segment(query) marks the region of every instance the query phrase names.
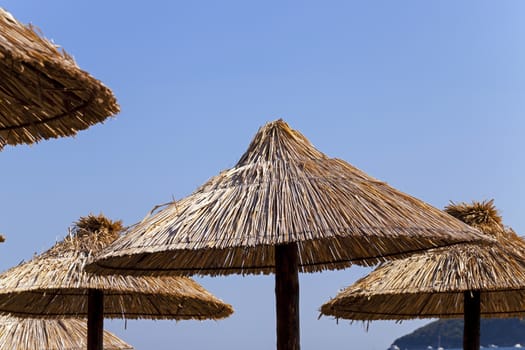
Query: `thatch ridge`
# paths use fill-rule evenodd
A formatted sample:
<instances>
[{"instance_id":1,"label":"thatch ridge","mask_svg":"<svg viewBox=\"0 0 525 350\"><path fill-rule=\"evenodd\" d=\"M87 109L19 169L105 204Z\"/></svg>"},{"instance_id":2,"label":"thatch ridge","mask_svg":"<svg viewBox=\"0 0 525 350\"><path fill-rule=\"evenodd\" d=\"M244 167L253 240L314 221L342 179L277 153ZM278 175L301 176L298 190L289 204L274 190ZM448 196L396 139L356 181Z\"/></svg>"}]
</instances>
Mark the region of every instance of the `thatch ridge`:
<instances>
[{"instance_id":1,"label":"thatch ridge","mask_svg":"<svg viewBox=\"0 0 525 350\"><path fill-rule=\"evenodd\" d=\"M45 139L76 135L77 131L85 129L119 112L119 107L111 90L77 66L72 57L64 51L59 51L56 45L39 35L32 25L23 25L4 9L0 8L0 79L2 83L0 91L0 149L6 144L14 145L23 143L30 144Z\"/></svg>"},{"instance_id":2,"label":"thatch ridge","mask_svg":"<svg viewBox=\"0 0 525 350\"><path fill-rule=\"evenodd\" d=\"M484 317L509 317L520 316L525 310L525 241L516 235L512 229L504 227L502 220L492 201L452 204L444 209L449 213L484 230L488 234L494 235L498 241L494 244L481 246L474 244L457 245L444 249L437 249L403 259L384 263L369 274L343 290L334 298L321 307L321 314L356 320L370 320L389 319L398 320L415 318L446 317L454 318L463 316L463 293L475 290L481 291L481 312Z\"/></svg>"},{"instance_id":3,"label":"thatch ridge","mask_svg":"<svg viewBox=\"0 0 525 350\"><path fill-rule=\"evenodd\" d=\"M115 221L110 220L102 214L97 215L89 214L88 216L82 217L74 223L68 235L60 242L43 254L48 255L59 255L73 251L77 254L85 254L89 255L97 253L104 248L115 241L120 235L124 228L121 220Z\"/></svg>"},{"instance_id":4,"label":"thatch ridge","mask_svg":"<svg viewBox=\"0 0 525 350\"><path fill-rule=\"evenodd\" d=\"M56 319L46 320L26 318L21 318L9 316L0 316L0 348L11 350L83 350L87 348L87 324L86 320L76 319ZM108 331L104 331L103 336L104 346L104 350L118 350L133 349L133 347Z\"/></svg>"},{"instance_id":5,"label":"thatch ridge","mask_svg":"<svg viewBox=\"0 0 525 350\"><path fill-rule=\"evenodd\" d=\"M310 272L349 267L352 263L375 264L389 257L397 257L429 248L482 239L482 235L476 230L445 213L378 180L340 159L328 157L316 149L305 137L282 120L277 120L260 128L246 151L235 166L210 179L189 196L171 204L129 229L124 236L105 249L88 268L99 273L110 272L146 274L202 274L219 275L237 273L274 273L274 245L290 243L298 243L300 271Z\"/></svg>"},{"instance_id":6,"label":"thatch ridge","mask_svg":"<svg viewBox=\"0 0 525 350\"><path fill-rule=\"evenodd\" d=\"M84 267L91 254L101 249L116 238L122 226L121 221L112 221L101 215L90 215L80 219L66 238L47 251L24 263L10 269L0 275L0 311L26 316L41 317L72 316L87 316L87 296L90 289L102 290L105 296L104 315L109 318L192 319L221 319L230 315L233 311L232 307L214 296L193 280L185 277L138 277L115 275L99 276L85 272Z\"/></svg>"},{"instance_id":7,"label":"thatch ridge","mask_svg":"<svg viewBox=\"0 0 525 350\"><path fill-rule=\"evenodd\" d=\"M455 217L469 225L477 228L488 234L497 235L502 232L503 225L501 216L494 205L494 199L487 201L474 201L471 203L464 203L466 202L456 203L452 202L444 208L445 212Z\"/></svg>"}]
</instances>

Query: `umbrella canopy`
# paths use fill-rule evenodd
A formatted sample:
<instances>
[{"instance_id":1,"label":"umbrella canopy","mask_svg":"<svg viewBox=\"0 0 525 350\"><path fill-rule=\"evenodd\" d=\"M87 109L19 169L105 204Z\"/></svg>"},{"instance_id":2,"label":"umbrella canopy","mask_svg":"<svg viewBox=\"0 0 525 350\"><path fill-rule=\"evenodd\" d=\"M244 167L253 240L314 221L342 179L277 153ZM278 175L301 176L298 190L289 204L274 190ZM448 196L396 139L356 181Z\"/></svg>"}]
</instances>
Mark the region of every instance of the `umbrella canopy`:
<instances>
[{"instance_id":1,"label":"umbrella canopy","mask_svg":"<svg viewBox=\"0 0 525 350\"><path fill-rule=\"evenodd\" d=\"M341 318L360 320L381 320L388 319L397 320L417 318L459 318L463 316L463 292L481 289L481 314L487 317L516 317L525 311L525 290L519 290L525 287L525 242L510 229L504 227L491 201L478 203L452 205L447 207L447 211L495 236L498 243L484 246L473 244L458 245L444 249L438 249L406 258L385 263L366 276L342 291L334 298L321 307L321 313Z\"/></svg>"},{"instance_id":2,"label":"umbrella canopy","mask_svg":"<svg viewBox=\"0 0 525 350\"><path fill-rule=\"evenodd\" d=\"M99 276L84 272L83 268L90 255L98 251L117 238L122 227L120 222L113 222L102 216L89 215L80 219L66 238L47 251L31 260L10 269L0 275L0 311L22 316L41 317L76 316L88 316L88 291L97 290L104 292L104 313L107 318L188 319L219 319L229 316L232 312L232 307L218 299L190 278L182 277L136 277L113 275Z\"/></svg>"},{"instance_id":3,"label":"umbrella canopy","mask_svg":"<svg viewBox=\"0 0 525 350\"><path fill-rule=\"evenodd\" d=\"M303 135L292 129L281 119L263 126L256 135L248 149L235 166L212 178L189 196L168 206L135 226L123 237L103 251L88 269L99 272L149 273L158 274L174 271L178 273L222 275L236 273L272 273L275 269L274 246L297 242L300 272L309 272L348 267L353 261L374 264L388 257L481 238L478 232L453 217L370 176L342 160L329 158L315 148Z\"/></svg>"},{"instance_id":4,"label":"umbrella canopy","mask_svg":"<svg viewBox=\"0 0 525 350\"><path fill-rule=\"evenodd\" d=\"M447 207L445 211L495 237L498 243L483 246L474 244L458 245L444 249L437 249L403 259L385 263L369 274L341 292L334 298L321 307L321 314L354 320L399 320L417 318L461 318L466 314L467 308L463 301L479 297L480 314L485 317L509 317L522 316L525 311L525 242L510 229L504 227L492 201L467 204L453 204Z\"/></svg>"},{"instance_id":5,"label":"umbrella canopy","mask_svg":"<svg viewBox=\"0 0 525 350\"><path fill-rule=\"evenodd\" d=\"M135 226L123 237L103 251L91 267L95 271L104 271L141 274L163 274L167 273L223 275L237 273L275 273L277 324L277 349L299 349L299 288L298 271L309 272L348 267L354 260L372 264L388 256L394 256L429 248L480 239L479 233L456 219L367 175L363 172L340 159L331 159L319 151L300 133L292 129L281 119L261 127L247 150L235 166L212 178L189 196L168 206Z\"/></svg>"},{"instance_id":6,"label":"umbrella canopy","mask_svg":"<svg viewBox=\"0 0 525 350\"><path fill-rule=\"evenodd\" d=\"M119 107L110 89L78 67L72 58L63 51L59 51L55 45L38 35L32 27L21 24L8 12L0 7L0 92L0 150L4 145L31 144L44 139L75 135L77 131L85 129L104 120L109 116L118 113Z\"/></svg>"},{"instance_id":7,"label":"umbrella canopy","mask_svg":"<svg viewBox=\"0 0 525 350\"><path fill-rule=\"evenodd\" d=\"M40 319L20 318L8 316L0 316L0 348L12 350L85 350L87 345L86 341L87 333L87 329L86 320L74 319L66 319L46 320ZM132 349L134 348L108 331L104 331L104 350L117 350Z\"/></svg>"}]
</instances>

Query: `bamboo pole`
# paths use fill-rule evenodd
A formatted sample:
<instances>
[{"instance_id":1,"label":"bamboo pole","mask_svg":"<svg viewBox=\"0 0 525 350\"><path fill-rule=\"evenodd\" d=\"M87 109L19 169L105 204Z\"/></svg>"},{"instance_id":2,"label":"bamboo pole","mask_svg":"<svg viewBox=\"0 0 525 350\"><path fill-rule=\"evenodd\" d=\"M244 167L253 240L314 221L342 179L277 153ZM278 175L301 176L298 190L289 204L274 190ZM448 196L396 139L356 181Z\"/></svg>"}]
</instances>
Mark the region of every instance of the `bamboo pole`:
<instances>
[{"instance_id":1,"label":"bamboo pole","mask_svg":"<svg viewBox=\"0 0 525 350\"><path fill-rule=\"evenodd\" d=\"M89 289L88 294L88 333L87 350L103 350L103 329L104 307L104 298L103 291L94 289Z\"/></svg>"},{"instance_id":2,"label":"bamboo pole","mask_svg":"<svg viewBox=\"0 0 525 350\"><path fill-rule=\"evenodd\" d=\"M296 243L289 243L275 246L275 282L276 304L277 328L277 350L300 350L299 293L298 264L298 251Z\"/></svg>"},{"instance_id":3,"label":"bamboo pole","mask_svg":"<svg viewBox=\"0 0 525 350\"><path fill-rule=\"evenodd\" d=\"M480 350L480 316L481 312L480 295L480 291L468 291L464 293L464 324L463 347L464 350Z\"/></svg>"}]
</instances>

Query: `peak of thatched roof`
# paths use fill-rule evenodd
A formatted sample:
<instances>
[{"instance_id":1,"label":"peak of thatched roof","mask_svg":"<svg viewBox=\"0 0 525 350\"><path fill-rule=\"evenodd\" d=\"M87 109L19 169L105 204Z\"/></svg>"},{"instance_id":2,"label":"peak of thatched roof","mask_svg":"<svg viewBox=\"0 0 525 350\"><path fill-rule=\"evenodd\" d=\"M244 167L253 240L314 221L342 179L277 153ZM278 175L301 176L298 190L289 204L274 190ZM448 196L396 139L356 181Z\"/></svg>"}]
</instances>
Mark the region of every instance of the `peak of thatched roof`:
<instances>
[{"instance_id":1,"label":"peak of thatched roof","mask_svg":"<svg viewBox=\"0 0 525 350\"><path fill-rule=\"evenodd\" d=\"M484 239L479 232L451 216L372 177L343 160L328 157L313 147L307 138L280 119L262 126L237 164L210 179L189 196L171 204L136 225L99 255L94 265L88 267L100 272L117 270L140 274L147 273L155 274L174 273L192 274L273 273L275 265L274 252L276 245L295 243L299 248L300 272L310 272L349 267L353 263L374 264L389 257L455 243Z\"/></svg>"},{"instance_id":2,"label":"peak of thatched roof","mask_svg":"<svg viewBox=\"0 0 525 350\"><path fill-rule=\"evenodd\" d=\"M73 226L69 235L64 238L64 240L58 243L47 252L48 255L60 255L68 252L76 254L94 254L107 246L117 239L123 229L122 221L113 221L109 219L102 214L96 215L91 214L80 218Z\"/></svg>"},{"instance_id":3,"label":"peak of thatched roof","mask_svg":"<svg viewBox=\"0 0 525 350\"><path fill-rule=\"evenodd\" d=\"M108 243L110 243L119 236L119 234L123 227L122 225L122 221L112 221L106 217L102 213L97 216L91 214L80 218L76 223L75 221L73 232L75 237L79 238L83 236L89 235L99 235L107 237Z\"/></svg>"},{"instance_id":4,"label":"peak of thatched roof","mask_svg":"<svg viewBox=\"0 0 525 350\"><path fill-rule=\"evenodd\" d=\"M286 161L292 159L296 161L311 159L327 159L327 157L313 146L307 138L297 131L292 129L288 124L281 119L268 123L259 129L249 146L247 150L241 157L236 166L238 167L247 164L253 164L259 162L263 162Z\"/></svg>"},{"instance_id":5,"label":"peak of thatched roof","mask_svg":"<svg viewBox=\"0 0 525 350\"><path fill-rule=\"evenodd\" d=\"M91 214L85 217L81 217L74 225L72 232L71 240L75 240L83 244L94 252L103 248L115 241L119 236L123 229L122 220L113 221L101 214L97 216Z\"/></svg>"},{"instance_id":6,"label":"peak of thatched roof","mask_svg":"<svg viewBox=\"0 0 525 350\"><path fill-rule=\"evenodd\" d=\"M522 241L513 229L504 225L503 220L496 207L493 199L485 201L473 201L470 203L452 203L445 207L444 211L469 225L478 229L486 234L491 235L500 240L505 239L510 239L519 243Z\"/></svg>"},{"instance_id":7,"label":"peak of thatched roof","mask_svg":"<svg viewBox=\"0 0 525 350\"><path fill-rule=\"evenodd\" d=\"M445 207L444 211L469 225L477 228L487 233L494 233L494 231L502 231L503 227L502 218L494 204L494 199L486 201L473 201L471 204L463 202L457 204L453 202Z\"/></svg>"},{"instance_id":8,"label":"peak of thatched roof","mask_svg":"<svg viewBox=\"0 0 525 350\"><path fill-rule=\"evenodd\" d=\"M76 135L77 131L85 129L119 112L119 107L111 90L87 73L79 68L71 57L52 43L39 35L32 25L24 26L9 13L0 7L0 80L2 84L0 91L0 149L6 144L15 145L25 143L30 144L45 139Z\"/></svg>"},{"instance_id":9,"label":"peak of thatched roof","mask_svg":"<svg viewBox=\"0 0 525 350\"><path fill-rule=\"evenodd\" d=\"M525 311L525 242L510 229L504 229L501 219L492 201L448 205L445 211L497 237L496 243L483 245L473 244L464 244L432 250L401 259L384 263L369 274L343 290L334 298L321 307L321 312L326 315L356 320L402 319L444 317L456 318L463 316L463 294L468 291L481 291L481 312L484 317L507 317L522 316Z\"/></svg>"}]
</instances>

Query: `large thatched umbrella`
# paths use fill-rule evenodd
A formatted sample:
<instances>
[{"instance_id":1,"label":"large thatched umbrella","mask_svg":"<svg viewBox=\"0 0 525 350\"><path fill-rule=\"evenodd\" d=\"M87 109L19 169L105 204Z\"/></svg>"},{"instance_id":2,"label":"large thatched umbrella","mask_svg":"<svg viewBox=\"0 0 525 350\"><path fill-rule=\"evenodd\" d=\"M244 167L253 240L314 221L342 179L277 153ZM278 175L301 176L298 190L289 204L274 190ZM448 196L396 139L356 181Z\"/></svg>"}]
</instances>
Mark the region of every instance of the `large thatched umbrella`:
<instances>
[{"instance_id":1,"label":"large thatched umbrella","mask_svg":"<svg viewBox=\"0 0 525 350\"><path fill-rule=\"evenodd\" d=\"M33 27L21 24L8 12L0 7L0 149L5 145L30 144L45 139L74 135L78 131L100 122L119 111L119 107L110 89L78 67L72 58L63 51L59 51L56 45L38 35Z\"/></svg>"},{"instance_id":2,"label":"large thatched umbrella","mask_svg":"<svg viewBox=\"0 0 525 350\"><path fill-rule=\"evenodd\" d=\"M207 274L211 275L276 273L277 333L277 349L299 349L299 292L298 271L309 272L349 267L353 261L377 262L387 257L480 238L478 232L450 216L373 178L342 160L329 158L318 150L300 133L291 129L282 119L268 124L259 130L246 152L234 167L212 178L189 196L172 204L133 227L126 235L104 250L90 268L99 272L105 271L136 274Z\"/></svg>"},{"instance_id":3,"label":"large thatched umbrella","mask_svg":"<svg viewBox=\"0 0 525 350\"><path fill-rule=\"evenodd\" d=\"M339 318L358 320L399 320L417 318L465 318L464 349L479 349L479 330L480 314L484 317L509 317L522 316L525 311L525 242L510 229L504 227L492 201L452 205L448 206L445 211L495 237L498 243L483 246L472 244L457 245L446 249L437 249L403 259L386 263L341 292L334 298L321 307L321 313Z\"/></svg>"},{"instance_id":4,"label":"large thatched umbrella","mask_svg":"<svg viewBox=\"0 0 525 350\"><path fill-rule=\"evenodd\" d=\"M87 325L85 320L77 319L43 319L21 318L6 316L0 316L0 349L17 350L85 350L87 346ZM104 331L104 350L119 350L132 349L134 348L108 331Z\"/></svg>"},{"instance_id":5,"label":"large thatched umbrella","mask_svg":"<svg viewBox=\"0 0 525 350\"><path fill-rule=\"evenodd\" d=\"M114 275L98 276L84 272L84 266L89 257L117 238L122 227L120 222L113 222L102 216L89 215L80 219L75 225L71 234L49 250L27 262L12 268L0 275L0 312L27 317L46 317L50 318L75 316L88 317L88 350L102 350L102 339L103 317L134 319L138 318L155 319L220 319L228 316L233 312L231 307L215 297L190 278L184 277L137 277Z\"/></svg>"}]
</instances>

